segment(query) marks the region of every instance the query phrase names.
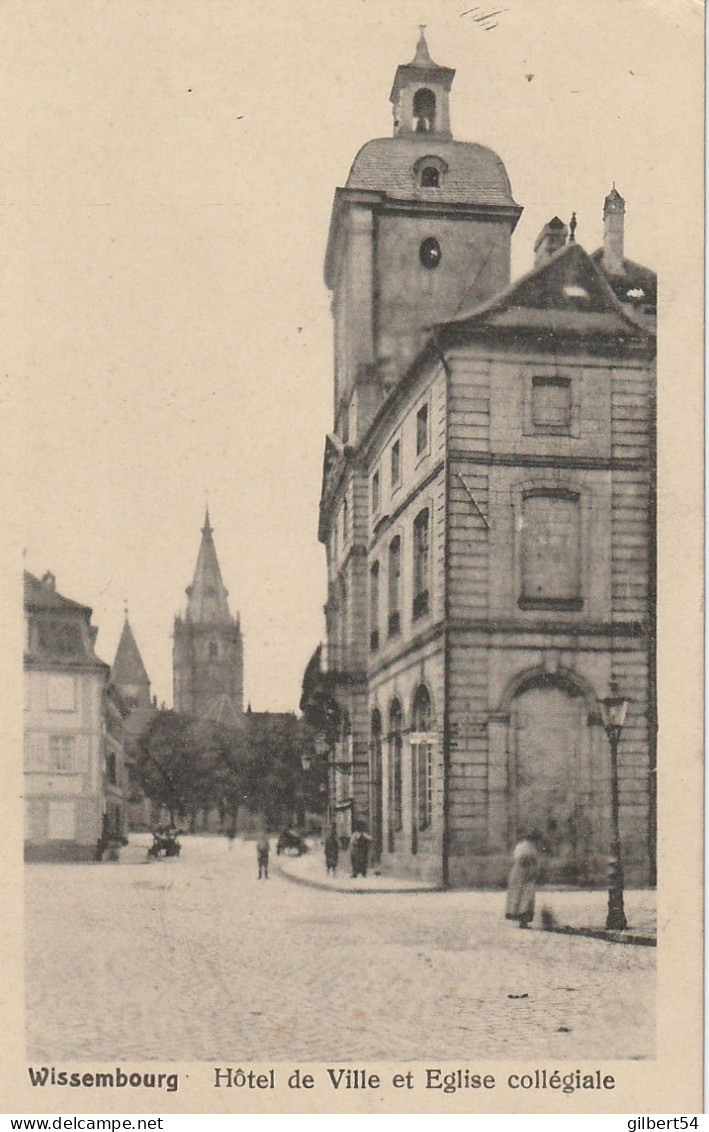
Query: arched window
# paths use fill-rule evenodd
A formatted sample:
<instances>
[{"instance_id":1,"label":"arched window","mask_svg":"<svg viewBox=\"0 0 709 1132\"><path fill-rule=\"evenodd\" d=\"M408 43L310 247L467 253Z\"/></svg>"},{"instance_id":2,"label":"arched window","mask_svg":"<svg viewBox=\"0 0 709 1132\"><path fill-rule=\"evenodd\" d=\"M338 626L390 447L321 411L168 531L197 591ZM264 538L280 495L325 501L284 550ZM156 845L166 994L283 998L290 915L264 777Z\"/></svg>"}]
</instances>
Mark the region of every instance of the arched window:
<instances>
[{"instance_id":1,"label":"arched window","mask_svg":"<svg viewBox=\"0 0 709 1132\"><path fill-rule=\"evenodd\" d=\"M581 562L581 520L579 495L571 491L550 488L530 491L523 497L521 520L521 591L520 604L523 608L544 608L577 609L582 607L580 570Z\"/></svg>"},{"instance_id":2,"label":"arched window","mask_svg":"<svg viewBox=\"0 0 709 1132\"><path fill-rule=\"evenodd\" d=\"M338 745L339 749L337 760L343 766L334 770L335 784L335 794L336 802L341 803L348 801L349 791L349 775L343 765L351 763L352 755L352 727L350 713L345 709L342 713L341 726Z\"/></svg>"},{"instance_id":3,"label":"arched window","mask_svg":"<svg viewBox=\"0 0 709 1132\"><path fill-rule=\"evenodd\" d=\"M380 711L375 708L371 715L370 738L370 806L371 834L373 841L373 853L377 859L381 854L382 848L382 820L383 816L382 793L382 721Z\"/></svg>"},{"instance_id":4,"label":"arched window","mask_svg":"<svg viewBox=\"0 0 709 1132\"><path fill-rule=\"evenodd\" d=\"M395 698L391 704L389 716L389 738L388 746L389 762L388 773L389 831L389 846L390 852L394 852L394 835L401 831L403 822L402 799L402 711L400 702Z\"/></svg>"},{"instance_id":5,"label":"arched window","mask_svg":"<svg viewBox=\"0 0 709 1132\"><path fill-rule=\"evenodd\" d=\"M390 543L388 568L388 596L389 600L388 621L388 632L390 636L397 635L401 629L400 602L401 560L401 537L397 535Z\"/></svg>"},{"instance_id":6,"label":"arched window","mask_svg":"<svg viewBox=\"0 0 709 1132\"><path fill-rule=\"evenodd\" d=\"M379 646L379 561L375 561L370 568L370 591L369 595L370 601L370 649L375 652Z\"/></svg>"},{"instance_id":7,"label":"arched window","mask_svg":"<svg viewBox=\"0 0 709 1132\"><path fill-rule=\"evenodd\" d=\"M421 187L426 188L438 188L440 184L440 174L438 169L433 166L426 166L422 169L421 176Z\"/></svg>"},{"instance_id":8,"label":"arched window","mask_svg":"<svg viewBox=\"0 0 709 1132\"><path fill-rule=\"evenodd\" d=\"M414 520L413 531L414 541L413 552L414 556L413 565L414 594L413 603L413 618L415 619L428 613L429 607L429 561L430 557L429 544L429 510L425 507Z\"/></svg>"},{"instance_id":9,"label":"arched window","mask_svg":"<svg viewBox=\"0 0 709 1132\"><path fill-rule=\"evenodd\" d=\"M412 764L412 851L416 853L418 841L417 833L430 826L432 820L433 796L431 731L432 727L432 713L430 697L426 687L422 684L415 693L412 712L411 750Z\"/></svg>"},{"instance_id":10,"label":"arched window","mask_svg":"<svg viewBox=\"0 0 709 1132\"><path fill-rule=\"evenodd\" d=\"M421 88L414 94L413 107L413 115L415 132L430 133L435 129L436 99L432 91L426 88Z\"/></svg>"}]
</instances>

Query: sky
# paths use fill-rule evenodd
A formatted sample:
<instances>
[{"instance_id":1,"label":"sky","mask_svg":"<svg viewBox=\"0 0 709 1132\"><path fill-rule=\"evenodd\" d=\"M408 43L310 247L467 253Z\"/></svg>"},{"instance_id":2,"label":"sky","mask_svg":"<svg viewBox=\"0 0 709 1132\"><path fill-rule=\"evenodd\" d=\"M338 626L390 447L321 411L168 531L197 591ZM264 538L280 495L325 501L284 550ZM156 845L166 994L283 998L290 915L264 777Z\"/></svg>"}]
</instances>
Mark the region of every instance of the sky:
<instances>
[{"instance_id":1,"label":"sky","mask_svg":"<svg viewBox=\"0 0 709 1132\"><path fill-rule=\"evenodd\" d=\"M245 696L257 711L297 709L303 668L323 634L325 554L316 537L323 441L332 419L332 328L322 269L333 195L364 141L391 134L390 88L396 66L412 59L421 22L434 60L457 69L451 97L453 136L489 145L502 157L523 214L513 238L513 278L531 267L534 239L551 216L578 217L577 240L590 252L601 243L603 199L614 181L626 200L626 255L661 270L668 232L680 251L698 238L682 220L676 175L688 169L683 126L696 109L697 83L676 78L700 74L702 6L686 0L507 0L474 9L469 0L309 0L299 3L227 0L28 1L7 7L10 46L2 110L4 166L0 186L6 331L14 332L1 405L11 392L22 422L20 504L7 523L33 573L55 572L59 591L93 607L101 658L113 661L127 603L133 629L159 701L172 702L171 630L194 570L207 496L223 576L245 635ZM491 21L476 21L478 14L502 9Z\"/></svg>"}]
</instances>

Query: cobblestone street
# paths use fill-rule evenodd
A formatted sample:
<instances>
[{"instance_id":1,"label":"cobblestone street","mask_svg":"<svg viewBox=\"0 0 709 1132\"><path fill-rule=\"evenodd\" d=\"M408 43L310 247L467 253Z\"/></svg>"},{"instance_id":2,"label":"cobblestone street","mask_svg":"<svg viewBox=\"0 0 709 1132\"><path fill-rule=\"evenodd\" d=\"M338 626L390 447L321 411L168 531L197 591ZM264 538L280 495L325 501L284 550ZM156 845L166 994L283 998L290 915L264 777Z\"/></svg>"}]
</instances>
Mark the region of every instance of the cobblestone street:
<instances>
[{"instance_id":1,"label":"cobblestone street","mask_svg":"<svg viewBox=\"0 0 709 1132\"><path fill-rule=\"evenodd\" d=\"M296 884L279 873L274 852L269 882L256 880L254 843L236 842L230 850L224 839L184 838L182 858L144 864L146 839L135 838L118 865L33 865L26 868L28 1056L35 1061L172 1060L241 1064L247 1061L493 1059L508 1057L567 1059L654 1057L655 950L534 931L521 932L503 919L504 894L471 892L406 892L354 895Z\"/></svg>"}]
</instances>

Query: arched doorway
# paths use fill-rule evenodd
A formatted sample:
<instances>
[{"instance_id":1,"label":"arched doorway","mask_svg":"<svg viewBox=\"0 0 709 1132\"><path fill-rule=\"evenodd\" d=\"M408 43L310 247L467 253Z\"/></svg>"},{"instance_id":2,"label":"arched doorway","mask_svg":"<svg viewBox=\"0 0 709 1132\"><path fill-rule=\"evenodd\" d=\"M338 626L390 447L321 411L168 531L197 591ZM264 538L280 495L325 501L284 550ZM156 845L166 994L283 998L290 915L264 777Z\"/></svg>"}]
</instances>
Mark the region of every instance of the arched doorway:
<instances>
[{"instance_id":1,"label":"arched doorway","mask_svg":"<svg viewBox=\"0 0 709 1132\"><path fill-rule=\"evenodd\" d=\"M599 757L593 733L601 729L591 726L586 698L581 688L564 677L539 674L518 690L511 703L509 743L513 841L534 830L540 834L544 845L547 880L556 883L585 883L598 869L598 862L607 839L605 830L607 787L607 775Z\"/></svg>"},{"instance_id":2,"label":"arched doorway","mask_svg":"<svg viewBox=\"0 0 709 1132\"><path fill-rule=\"evenodd\" d=\"M381 715L378 709L373 709L371 716L370 747L370 815L373 857L376 862L380 859L382 851L382 831L383 809L382 776L382 724Z\"/></svg>"}]
</instances>

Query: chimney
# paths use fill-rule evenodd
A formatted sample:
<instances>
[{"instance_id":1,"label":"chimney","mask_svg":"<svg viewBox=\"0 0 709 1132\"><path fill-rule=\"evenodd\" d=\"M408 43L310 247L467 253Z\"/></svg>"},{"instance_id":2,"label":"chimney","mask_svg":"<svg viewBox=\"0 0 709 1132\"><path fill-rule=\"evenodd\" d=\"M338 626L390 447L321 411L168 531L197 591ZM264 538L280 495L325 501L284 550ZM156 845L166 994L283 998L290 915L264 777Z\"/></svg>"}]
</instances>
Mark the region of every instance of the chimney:
<instances>
[{"instance_id":1,"label":"chimney","mask_svg":"<svg viewBox=\"0 0 709 1132\"><path fill-rule=\"evenodd\" d=\"M625 202L613 184L612 190L605 199L603 212L604 226L604 232L602 266L609 275L619 276L625 274L624 255L624 224Z\"/></svg>"},{"instance_id":2,"label":"chimney","mask_svg":"<svg viewBox=\"0 0 709 1132\"><path fill-rule=\"evenodd\" d=\"M540 266L550 258L555 252L564 247L568 234L568 228L559 217L555 216L541 231L534 245L534 264L535 268Z\"/></svg>"}]
</instances>

